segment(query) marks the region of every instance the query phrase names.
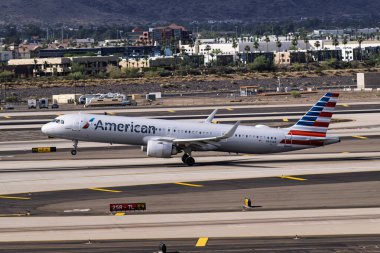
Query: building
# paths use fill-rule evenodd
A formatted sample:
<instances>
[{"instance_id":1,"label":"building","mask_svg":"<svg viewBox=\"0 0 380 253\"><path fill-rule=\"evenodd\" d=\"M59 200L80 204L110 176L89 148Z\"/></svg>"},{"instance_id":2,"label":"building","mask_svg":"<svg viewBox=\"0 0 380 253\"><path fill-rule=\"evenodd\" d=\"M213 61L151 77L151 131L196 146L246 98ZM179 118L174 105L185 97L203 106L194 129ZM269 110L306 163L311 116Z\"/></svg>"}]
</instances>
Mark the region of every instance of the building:
<instances>
[{"instance_id":1,"label":"building","mask_svg":"<svg viewBox=\"0 0 380 253\"><path fill-rule=\"evenodd\" d=\"M89 56L95 56L99 55L104 56L117 55L121 56L125 54L126 48L124 47L103 47L101 48L80 48L58 49L44 49L39 51L38 59L39 58L61 57Z\"/></svg>"},{"instance_id":2,"label":"building","mask_svg":"<svg viewBox=\"0 0 380 253\"><path fill-rule=\"evenodd\" d=\"M290 65L291 63L291 59L290 52L276 52L275 55L275 64L278 65Z\"/></svg>"},{"instance_id":3,"label":"building","mask_svg":"<svg viewBox=\"0 0 380 253\"><path fill-rule=\"evenodd\" d=\"M125 68L136 68L163 67L169 67L177 65L181 63L184 59L181 57L173 56L169 56L171 57L159 57L139 58L133 58L123 59L119 64L120 67Z\"/></svg>"},{"instance_id":4,"label":"building","mask_svg":"<svg viewBox=\"0 0 380 253\"><path fill-rule=\"evenodd\" d=\"M85 39L74 39L73 42L77 48L83 48L94 47L95 43L95 40L91 38L87 38Z\"/></svg>"},{"instance_id":5,"label":"building","mask_svg":"<svg viewBox=\"0 0 380 253\"><path fill-rule=\"evenodd\" d=\"M47 58L23 59L14 59L8 61L8 66L13 69L14 72L17 77L44 76L63 76L68 75L71 71L71 66L74 64L78 64L84 67L83 73L87 75L94 75L100 72L105 72L108 65L112 65L117 66L118 61L118 57L112 56L96 56L94 57L69 57Z\"/></svg>"},{"instance_id":6,"label":"building","mask_svg":"<svg viewBox=\"0 0 380 253\"><path fill-rule=\"evenodd\" d=\"M101 72L106 72L107 68L108 65L117 66L119 61L119 58L115 56L95 56L93 57L70 57L71 64L80 64L78 65L84 66L84 74L89 75L95 75Z\"/></svg>"},{"instance_id":7,"label":"building","mask_svg":"<svg viewBox=\"0 0 380 253\"><path fill-rule=\"evenodd\" d=\"M38 58L34 59L14 59L8 61L8 66L13 68L15 75L22 78L26 77L35 76L62 76L67 75L70 71L70 67L69 69L71 63L69 58Z\"/></svg>"},{"instance_id":8,"label":"building","mask_svg":"<svg viewBox=\"0 0 380 253\"><path fill-rule=\"evenodd\" d=\"M140 58L148 56L153 57L162 55L161 54L161 48L158 46L149 46L145 45L147 46L130 46L126 47L124 53L123 58Z\"/></svg>"},{"instance_id":9,"label":"building","mask_svg":"<svg viewBox=\"0 0 380 253\"><path fill-rule=\"evenodd\" d=\"M129 44L134 45L152 45L154 44L151 38L149 31L143 31L142 29L138 28L134 28L132 31L127 33L127 36Z\"/></svg>"},{"instance_id":10,"label":"building","mask_svg":"<svg viewBox=\"0 0 380 253\"><path fill-rule=\"evenodd\" d=\"M160 45L166 45L177 44L178 41L182 41L184 43L189 42L191 37L191 34L185 27L174 24L171 24L171 25L163 27L152 28L150 29L152 42L154 43L158 43Z\"/></svg>"},{"instance_id":11,"label":"building","mask_svg":"<svg viewBox=\"0 0 380 253\"><path fill-rule=\"evenodd\" d=\"M364 91L367 90L380 90L380 73L357 73L357 89L360 90Z\"/></svg>"}]
</instances>

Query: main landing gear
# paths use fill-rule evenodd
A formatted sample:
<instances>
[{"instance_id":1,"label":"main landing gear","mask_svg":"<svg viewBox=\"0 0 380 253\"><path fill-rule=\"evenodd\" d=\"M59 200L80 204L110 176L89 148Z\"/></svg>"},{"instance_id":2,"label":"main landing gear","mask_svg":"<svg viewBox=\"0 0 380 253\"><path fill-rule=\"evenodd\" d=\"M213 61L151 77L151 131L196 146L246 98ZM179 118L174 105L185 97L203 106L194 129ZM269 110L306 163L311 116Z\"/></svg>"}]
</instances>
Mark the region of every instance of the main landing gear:
<instances>
[{"instance_id":1,"label":"main landing gear","mask_svg":"<svg viewBox=\"0 0 380 253\"><path fill-rule=\"evenodd\" d=\"M182 156L182 162L188 165L188 166L192 166L196 163L195 162L194 158L190 155L186 153Z\"/></svg>"},{"instance_id":2,"label":"main landing gear","mask_svg":"<svg viewBox=\"0 0 380 253\"><path fill-rule=\"evenodd\" d=\"M73 150L72 148L71 153L73 156L77 155L78 140L73 140Z\"/></svg>"}]
</instances>

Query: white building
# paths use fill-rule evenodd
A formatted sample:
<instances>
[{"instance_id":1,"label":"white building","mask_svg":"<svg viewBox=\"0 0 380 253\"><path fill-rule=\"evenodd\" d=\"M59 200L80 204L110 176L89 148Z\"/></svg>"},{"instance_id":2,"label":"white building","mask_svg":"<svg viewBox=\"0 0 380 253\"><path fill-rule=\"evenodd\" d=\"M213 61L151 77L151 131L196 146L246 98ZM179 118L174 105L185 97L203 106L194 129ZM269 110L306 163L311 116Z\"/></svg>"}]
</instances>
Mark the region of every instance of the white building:
<instances>
[{"instance_id":1,"label":"white building","mask_svg":"<svg viewBox=\"0 0 380 253\"><path fill-rule=\"evenodd\" d=\"M341 47L342 53L342 60L348 62L352 61L354 56L353 50L354 52L353 48L349 47L343 47L342 49Z\"/></svg>"}]
</instances>

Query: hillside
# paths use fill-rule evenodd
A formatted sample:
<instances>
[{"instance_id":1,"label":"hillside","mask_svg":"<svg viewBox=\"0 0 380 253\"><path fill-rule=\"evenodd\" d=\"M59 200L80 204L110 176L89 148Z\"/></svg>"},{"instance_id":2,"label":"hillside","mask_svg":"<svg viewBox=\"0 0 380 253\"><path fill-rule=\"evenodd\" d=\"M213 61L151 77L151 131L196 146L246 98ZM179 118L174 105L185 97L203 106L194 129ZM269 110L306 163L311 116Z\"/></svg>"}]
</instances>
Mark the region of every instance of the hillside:
<instances>
[{"instance_id":1,"label":"hillside","mask_svg":"<svg viewBox=\"0 0 380 253\"><path fill-rule=\"evenodd\" d=\"M194 0L190 1L176 0L142 0L136 1L126 0L23 0L0 0L0 23L31 23L62 23L71 24L75 23L86 24L92 23L97 24L105 22L124 23L182 22L213 20L225 20L260 21L307 17L331 18L338 17L353 17L375 15L379 15L380 1L366 0L269 0Z\"/></svg>"}]
</instances>

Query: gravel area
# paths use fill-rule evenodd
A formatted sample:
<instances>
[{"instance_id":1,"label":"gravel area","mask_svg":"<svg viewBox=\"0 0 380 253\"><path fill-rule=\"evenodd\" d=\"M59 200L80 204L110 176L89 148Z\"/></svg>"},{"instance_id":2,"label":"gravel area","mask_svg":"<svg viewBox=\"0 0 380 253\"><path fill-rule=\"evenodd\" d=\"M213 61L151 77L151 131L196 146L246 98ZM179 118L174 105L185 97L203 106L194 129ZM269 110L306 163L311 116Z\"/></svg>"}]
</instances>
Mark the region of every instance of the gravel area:
<instances>
[{"instance_id":1,"label":"gravel area","mask_svg":"<svg viewBox=\"0 0 380 253\"><path fill-rule=\"evenodd\" d=\"M141 94L149 92L178 93L209 92L238 91L240 86L249 85L273 89L277 86L278 82L277 78L272 78L260 79L256 78L252 79L237 80L227 77L222 80L211 80L191 78L178 80L174 78L172 82L168 79L162 79L158 78L156 82L148 82L140 83L134 80L128 81L122 80L118 82L110 81L106 80L102 81L97 80L96 83L87 82L85 89L79 81L76 91L78 93L97 93L118 92L126 94ZM314 87L318 88L330 86L342 87L355 84L351 76L321 76L319 77L303 77L281 78L281 82L283 86L296 87ZM15 92L23 99L30 97L50 97L54 94L63 94L74 93L74 86L62 87L47 82L46 87L40 88L36 87L16 89L12 89L7 92Z\"/></svg>"}]
</instances>

